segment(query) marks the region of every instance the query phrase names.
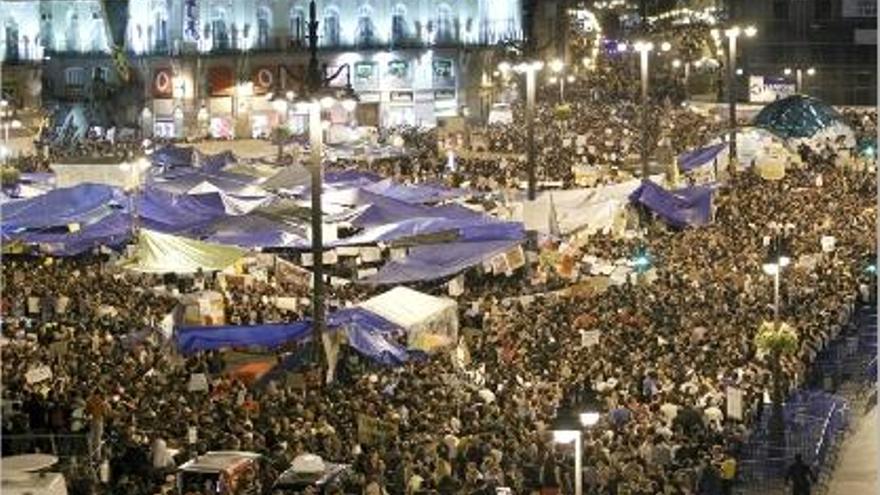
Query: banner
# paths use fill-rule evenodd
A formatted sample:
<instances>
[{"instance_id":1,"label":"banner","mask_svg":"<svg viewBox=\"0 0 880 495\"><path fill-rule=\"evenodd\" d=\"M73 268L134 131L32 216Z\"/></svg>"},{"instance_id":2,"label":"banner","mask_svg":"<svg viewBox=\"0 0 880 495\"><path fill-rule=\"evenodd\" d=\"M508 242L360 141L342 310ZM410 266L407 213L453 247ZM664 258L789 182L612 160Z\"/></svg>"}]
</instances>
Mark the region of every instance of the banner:
<instances>
[{"instance_id":1,"label":"banner","mask_svg":"<svg viewBox=\"0 0 880 495\"><path fill-rule=\"evenodd\" d=\"M188 42L194 42L200 40L199 29L199 15L198 0L184 0L184 39Z\"/></svg>"},{"instance_id":2,"label":"banner","mask_svg":"<svg viewBox=\"0 0 880 495\"><path fill-rule=\"evenodd\" d=\"M753 103L770 103L787 97L796 93L796 85L784 78L760 76L750 76L749 81L749 101Z\"/></svg>"}]
</instances>

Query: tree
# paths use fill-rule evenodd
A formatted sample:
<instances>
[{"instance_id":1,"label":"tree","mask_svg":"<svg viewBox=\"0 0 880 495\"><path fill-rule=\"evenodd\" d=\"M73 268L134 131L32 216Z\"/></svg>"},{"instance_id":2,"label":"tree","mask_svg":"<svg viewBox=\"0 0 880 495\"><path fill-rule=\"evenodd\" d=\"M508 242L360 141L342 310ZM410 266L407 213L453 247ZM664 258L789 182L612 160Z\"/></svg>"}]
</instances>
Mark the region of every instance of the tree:
<instances>
[{"instance_id":1,"label":"tree","mask_svg":"<svg viewBox=\"0 0 880 495\"><path fill-rule=\"evenodd\" d=\"M289 128L283 125L279 125L274 128L271 133L271 141L278 146L278 161L280 162L283 157L283 150L284 146L290 138L291 134Z\"/></svg>"},{"instance_id":2,"label":"tree","mask_svg":"<svg viewBox=\"0 0 880 495\"><path fill-rule=\"evenodd\" d=\"M755 337L755 343L758 350L768 355L773 380L772 399L773 406L770 427L771 437L778 441L784 441L785 426L782 403L783 403L785 378L783 373L782 362L783 357L793 354L798 349L798 337L795 331L786 323L774 323L765 321L761 324Z\"/></svg>"}]
</instances>

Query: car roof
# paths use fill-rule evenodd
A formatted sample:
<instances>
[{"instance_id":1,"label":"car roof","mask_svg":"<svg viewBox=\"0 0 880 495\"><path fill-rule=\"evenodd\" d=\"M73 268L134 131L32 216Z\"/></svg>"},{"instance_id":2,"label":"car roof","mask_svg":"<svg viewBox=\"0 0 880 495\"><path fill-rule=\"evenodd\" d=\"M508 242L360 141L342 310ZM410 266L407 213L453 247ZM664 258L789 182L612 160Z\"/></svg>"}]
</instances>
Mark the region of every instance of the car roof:
<instances>
[{"instance_id":1,"label":"car roof","mask_svg":"<svg viewBox=\"0 0 880 495\"><path fill-rule=\"evenodd\" d=\"M243 463L259 459L261 455L253 452L241 451L211 451L190 460L180 466L179 471L196 472L217 473L230 470Z\"/></svg>"}]
</instances>

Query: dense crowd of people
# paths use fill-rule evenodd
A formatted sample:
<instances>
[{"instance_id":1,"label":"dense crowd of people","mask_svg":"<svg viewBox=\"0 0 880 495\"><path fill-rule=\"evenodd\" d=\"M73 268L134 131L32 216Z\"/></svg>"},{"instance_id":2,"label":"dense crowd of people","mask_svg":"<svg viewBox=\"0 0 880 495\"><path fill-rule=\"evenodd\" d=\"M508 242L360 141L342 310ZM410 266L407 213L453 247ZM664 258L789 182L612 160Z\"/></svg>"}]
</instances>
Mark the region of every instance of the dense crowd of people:
<instances>
[{"instance_id":1,"label":"dense crowd of people","mask_svg":"<svg viewBox=\"0 0 880 495\"><path fill-rule=\"evenodd\" d=\"M770 382L767 359L758 354L752 337L761 320L769 318L770 284L761 276L762 240L772 224L794 224L794 251L813 266L794 265L784 276L782 316L799 332L799 352L784 359L784 370L793 383L803 378L807 364L828 340L841 308L853 300L866 257L872 252L875 186L867 175L824 169L820 188L814 171L797 171L778 184L747 174L736 177L716 198L716 223L703 228L674 233L655 226L640 241L593 237L579 249L581 254L625 258L641 242L653 255L657 276L652 284L626 284L592 296L567 296L546 291L527 303L504 297L504 284L485 279L470 289L461 310L473 367L486 370L479 383L472 383L441 356L395 369L355 366L334 385L300 391L281 381L259 391L223 373L222 358L215 352L180 358L155 331L135 340L129 335L153 327L175 304L174 299L149 290L161 280L120 272L98 259L22 259L3 262L4 400L19 412L4 415L4 432L87 432L115 440L104 448L112 463L112 486L130 493L155 493L165 470L153 467L149 454L157 441L182 449L179 460L207 450L251 449L266 455L275 475L300 453L316 453L329 460L352 463L355 474L342 489L347 493L484 493L501 485L521 494L542 486L568 486L572 474L546 433L558 408L574 397L589 397L604 415L599 425L585 434L587 493L690 493L707 483L721 483L748 432L747 424L724 420L725 386L742 387L748 411L754 412ZM226 309L231 322L256 323L296 317L263 304L263 297L291 289L271 283L244 291L226 287ZM399 434L382 445L358 444L357 414L367 414L395 426ZM36 362L51 365L52 379L29 386L24 375ZM210 392L187 391L190 372L209 372ZM823 234L836 237L836 250L813 259ZM601 330L598 345L581 346L581 330ZM88 493L95 488L72 482L73 493ZM188 431L195 428L197 440L188 444ZM351 293L352 301L367 295Z\"/></svg>"}]
</instances>

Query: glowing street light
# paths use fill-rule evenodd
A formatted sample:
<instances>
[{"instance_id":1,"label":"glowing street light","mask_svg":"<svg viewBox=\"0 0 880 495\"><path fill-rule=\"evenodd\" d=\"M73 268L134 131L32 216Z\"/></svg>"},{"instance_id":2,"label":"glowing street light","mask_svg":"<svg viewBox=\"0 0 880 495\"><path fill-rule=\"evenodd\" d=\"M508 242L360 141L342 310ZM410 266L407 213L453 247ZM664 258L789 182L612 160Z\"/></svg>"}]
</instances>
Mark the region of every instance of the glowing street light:
<instances>
[{"instance_id":1,"label":"glowing street light","mask_svg":"<svg viewBox=\"0 0 880 495\"><path fill-rule=\"evenodd\" d=\"M671 43L666 41L665 41L661 43L660 47L661 51L666 52L670 51L672 47Z\"/></svg>"}]
</instances>

